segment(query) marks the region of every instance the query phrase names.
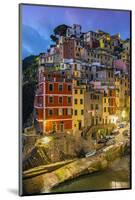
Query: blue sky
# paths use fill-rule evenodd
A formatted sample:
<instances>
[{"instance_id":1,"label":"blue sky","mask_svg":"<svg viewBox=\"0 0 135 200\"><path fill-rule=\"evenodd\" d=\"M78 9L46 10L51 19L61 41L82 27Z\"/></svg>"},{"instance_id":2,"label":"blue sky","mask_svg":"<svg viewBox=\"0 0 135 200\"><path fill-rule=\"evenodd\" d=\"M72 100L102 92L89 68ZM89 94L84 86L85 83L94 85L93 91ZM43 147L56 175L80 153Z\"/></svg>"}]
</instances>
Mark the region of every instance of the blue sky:
<instances>
[{"instance_id":1,"label":"blue sky","mask_svg":"<svg viewBox=\"0 0 135 200\"><path fill-rule=\"evenodd\" d=\"M82 31L85 32L91 30L96 31L97 29L101 29L111 34L120 33L122 39L126 39L126 38L130 37L130 13L127 11L114 11L106 10L88 9L72 8L54 7L50 7L30 5L22 5L22 58L31 55L37 55L41 52L45 52L52 42L51 41L50 36L53 32L53 29L58 25L62 24L71 25L75 23L82 25Z\"/></svg>"}]
</instances>

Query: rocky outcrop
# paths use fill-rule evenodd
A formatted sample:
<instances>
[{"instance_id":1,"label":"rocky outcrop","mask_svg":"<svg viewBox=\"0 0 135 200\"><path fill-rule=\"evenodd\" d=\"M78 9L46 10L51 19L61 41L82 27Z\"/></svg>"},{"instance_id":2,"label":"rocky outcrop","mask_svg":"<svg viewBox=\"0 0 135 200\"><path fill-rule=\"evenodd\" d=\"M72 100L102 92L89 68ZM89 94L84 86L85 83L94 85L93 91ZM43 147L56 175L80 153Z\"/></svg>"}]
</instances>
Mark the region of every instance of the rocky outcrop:
<instances>
[{"instance_id":1,"label":"rocky outcrop","mask_svg":"<svg viewBox=\"0 0 135 200\"><path fill-rule=\"evenodd\" d=\"M41 139L45 137L42 137L34 141L37 142L33 144L34 143L28 141L27 143L28 145L32 143L33 145L32 147L33 147L31 151L26 155L23 161L23 170L27 170L32 168L37 167L41 165L45 165L53 163L75 158L84 156L86 152L93 148L92 144L84 139L80 137L81 138L75 138L74 136L66 134L52 134L52 135L48 137L51 138L50 142L47 144L40 142L40 139Z\"/></svg>"},{"instance_id":2,"label":"rocky outcrop","mask_svg":"<svg viewBox=\"0 0 135 200\"><path fill-rule=\"evenodd\" d=\"M106 169L110 164L110 163L118 157L122 156L128 146L128 141L124 142L121 142L115 145L110 146L103 150L104 151L100 154L92 157L84 158L79 159L72 162L49 173L43 174L45 175L35 177L31 179L28 179L24 181L24 189L25 193L33 193L33 185L29 183L37 183L38 181L37 187L34 186L34 192L39 192L38 187L40 187L40 192L48 192L53 188L66 181L69 180L73 179L79 176L87 174Z\"/></svg>"}]
</instances>

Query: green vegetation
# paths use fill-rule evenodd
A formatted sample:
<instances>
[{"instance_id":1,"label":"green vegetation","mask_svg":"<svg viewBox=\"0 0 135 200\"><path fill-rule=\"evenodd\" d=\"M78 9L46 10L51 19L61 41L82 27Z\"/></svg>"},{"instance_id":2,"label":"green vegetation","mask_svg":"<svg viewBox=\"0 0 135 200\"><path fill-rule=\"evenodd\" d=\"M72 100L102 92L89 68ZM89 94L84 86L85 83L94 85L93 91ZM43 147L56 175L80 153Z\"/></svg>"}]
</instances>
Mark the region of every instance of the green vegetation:
<instances>
[{"instance_id":1,"label":"green vegetation","mask_svg":"<svg viewBox=\"0 0 135 200\"><path fill-rule=\"evenodd\" d=\"M51 34L50 38L51 38L53 42L57 42L58 40L58 39L55 35Z\"/></svg>"},{"instance_id":2,"label":"green vegetation","mask_svg":"<svg viewBox=\"0 0 135 200\"><path fill-rule=\"evenodd\" d=\"M22 102L23 112L22 116L23 120L23 128L24 126L24 125L27 121L33 111L33 107L34 101L35 92L37 81L37 75L38 65L39 57L37 56L32 55L27 57L23 60L22 65L23 80L22 89Z\"/></svg>"},{"instance_id":3,"label":"green vegetation","mask_svg":"<svg viewBox=\"0 0 135 200\"><path fill-rule=\"evenodd\" d=\"M67 25L63 24L58 26L54 29L53 33L54 31L54 33L50 35L50 39L51 38L53 42L57 42L58 41L58 37L61 36L66 36L66 31L68 27Z\"/></svg>"},{"instance_id":4,"label":"green vegetation","mask_svg":"<svg viewBox=\"0 0 135 200\"><path fill-rule=\"evenodd\" d=\"M66 31L68 27L67 25L63 24L58 26L54 29L54 33L55 35L64 36L66 35Z\"/></svg>"}]
</instances>

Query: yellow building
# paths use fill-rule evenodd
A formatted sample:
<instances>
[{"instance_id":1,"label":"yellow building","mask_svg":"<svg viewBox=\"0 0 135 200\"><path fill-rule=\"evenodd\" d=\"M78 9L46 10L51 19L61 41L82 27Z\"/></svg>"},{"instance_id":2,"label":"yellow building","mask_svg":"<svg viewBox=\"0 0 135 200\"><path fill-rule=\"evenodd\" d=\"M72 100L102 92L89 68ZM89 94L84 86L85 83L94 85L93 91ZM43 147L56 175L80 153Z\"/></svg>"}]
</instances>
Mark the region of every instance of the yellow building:
<instances>
[{"instance_id":1,"label":"yellow building","mask_svg":"<svg viewBox=\"0 0 135 200\"><path fill-rule=\"evenodd\" d=\"M72 114L73 122L72 124L73 128L73 133L74 135L78 133L79 135L79 131L81 131L83 129L84 125L84 95L86 87L85 85L80 84L80 80L76 79L74 79L73 82L73 88L74 86L73 91L73 116Z\"/></svg>"},{"instance_id":2,"label":"yellow building","mask_svg":"<svg viewBox=\"0 0 135 200\"><path fill-rule=\"evenodd\" d=\"M102 38L100 39L99 40L99 44L100 48L104 48L105 47L104 43L104 39Z\"/></svg>"},{"instance_id":3,"label":"yellow building","mask_svg":"<svg viewBox=\"0 0 135 200\"><path fill-rule=\"evenodd\" d=\"M110 49L110 39L111 41L110 35L104 35L100 37L99 40L99 44L100 48L104 48L102 49L106 48Z\"/></svg>"}]
</instances>

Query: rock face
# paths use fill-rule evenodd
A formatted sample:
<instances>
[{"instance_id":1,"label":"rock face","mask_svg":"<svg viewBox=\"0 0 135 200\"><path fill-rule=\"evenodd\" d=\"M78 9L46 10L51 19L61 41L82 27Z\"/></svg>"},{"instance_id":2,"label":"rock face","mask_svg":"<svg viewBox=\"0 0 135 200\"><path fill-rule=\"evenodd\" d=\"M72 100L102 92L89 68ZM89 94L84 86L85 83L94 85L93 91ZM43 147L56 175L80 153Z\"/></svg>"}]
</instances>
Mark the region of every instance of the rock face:
<instances>
[{"instance_id":1,"label":"rock face","mask_svg":"<svg viewBox=\"0 0 135 200\"><path fill-rule=\"evenodd\" d=\"M74 136L65 134L58 134L50 136L51 140L48 144L41 143L36 140L36 144L32 146L34 146L34 147L24 159L23 162L23 170L28 170L28 169L42 165L44 165L61 161L69 159L73 159L77 157L83 157L86 152L93 148L92 144L90 144L90 142L80 137L81 138L76 139ZM41 139L42 141L42 138L38 139L40 140Z\"/></svg>"},{"instance_id":2,"label":"rock face","mask_svg":"<svg viewBox=\"0 0 135 200\"><path fill-rule=\"evenodd\" d=\"M32 193L37 191L37 193L39 192L38 187L40 187L40 192L48 192L54 187L55 187L61 183L74 178L78 177L78 176L94 172L96 171L103 170L108 167L110 163L118 157L123 155L123 150L125 150L127 146L127 142L120 143L112 146L107 147L101 154L91 157L86 158L82 158L74 161L49 173L43 174L45 175L35 177L31 179L28 179L24 181L24 189L25 193ZM32 183L38 183L37 185L33 185Z\"/></svg>"}]
</instances>

